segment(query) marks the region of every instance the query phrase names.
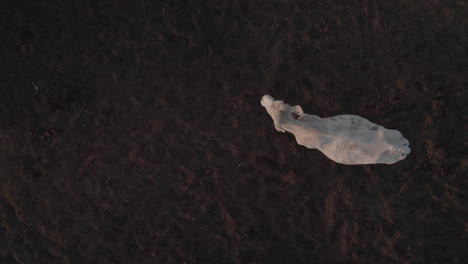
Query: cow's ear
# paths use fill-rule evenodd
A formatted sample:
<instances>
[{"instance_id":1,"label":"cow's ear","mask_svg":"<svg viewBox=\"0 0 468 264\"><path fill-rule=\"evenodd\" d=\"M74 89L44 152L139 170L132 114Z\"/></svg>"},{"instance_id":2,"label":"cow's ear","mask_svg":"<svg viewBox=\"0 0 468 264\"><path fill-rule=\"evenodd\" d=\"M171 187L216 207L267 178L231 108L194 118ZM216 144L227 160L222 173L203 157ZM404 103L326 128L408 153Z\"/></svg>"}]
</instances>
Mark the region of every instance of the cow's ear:
<instances>
[{"instance_id":1,"label":"cow's ear","mask_svg":"<svg viewBox=\"0 0 468 264\"><path fill-rule=\"evenodd\" d=\"M304 114L304 112L301 106L297 105L293 107L293 111L300 116Z\"/></svg>"}]
</instances>

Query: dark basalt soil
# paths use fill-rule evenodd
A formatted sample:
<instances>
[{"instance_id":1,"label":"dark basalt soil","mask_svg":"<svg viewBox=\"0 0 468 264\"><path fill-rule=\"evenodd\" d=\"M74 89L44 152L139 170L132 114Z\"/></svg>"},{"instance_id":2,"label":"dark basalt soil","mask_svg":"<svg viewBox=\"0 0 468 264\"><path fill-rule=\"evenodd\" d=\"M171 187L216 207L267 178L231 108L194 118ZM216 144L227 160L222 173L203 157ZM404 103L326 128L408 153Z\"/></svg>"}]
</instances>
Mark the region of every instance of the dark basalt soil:
<instances>
[{"instance_id":1,"label":"dark basalt soil","mask_svg":"<svg viewBox=\"0 0 468 264\"><path fill-rule=\"evenodd\" d=\"M218 1L84 0L16 1L0 1L0 263L467 263L468 205L467 185L466 92L468 85L468 3L458 0L327 1L299 0ZM291 134L278 133L259 100L265 93L289 103L302 105L305 112L325 117L340 114L357 114L384 127L398 129L410 141L412 152L406 159L393 165L347 166L334 163L318 151L299 146Z\"/></svg>"}]
</instances>

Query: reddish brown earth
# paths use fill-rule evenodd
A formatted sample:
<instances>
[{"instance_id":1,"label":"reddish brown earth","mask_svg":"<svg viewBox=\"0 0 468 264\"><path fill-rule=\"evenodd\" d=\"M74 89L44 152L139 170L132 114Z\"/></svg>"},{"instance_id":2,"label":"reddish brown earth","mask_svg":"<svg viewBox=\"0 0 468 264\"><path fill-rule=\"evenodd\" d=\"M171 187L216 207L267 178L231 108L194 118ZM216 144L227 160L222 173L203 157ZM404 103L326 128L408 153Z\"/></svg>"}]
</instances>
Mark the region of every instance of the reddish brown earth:
<instances>
[{"instance_id":1,"label":"reddish brown earth","mask_svg":"<svg viewBox=\"0 0 468 264\"><path fill-rule=\"evenodd\" d=\"M15 1L5 0L0 2L0 235L0 263L467 263L468 223L466 109L468 29L468 4L459 0L326 1L302 0L216 1L129 0L115 1ZM348 166L336 164L317 151L297 145L292 135L279 133L258 101L266 93L292 104L301 104L306 112L325 117L338 114L357 114L388 128L398 129L409 139L413 153L396 165Z\"/></svg>"}]
</instances>

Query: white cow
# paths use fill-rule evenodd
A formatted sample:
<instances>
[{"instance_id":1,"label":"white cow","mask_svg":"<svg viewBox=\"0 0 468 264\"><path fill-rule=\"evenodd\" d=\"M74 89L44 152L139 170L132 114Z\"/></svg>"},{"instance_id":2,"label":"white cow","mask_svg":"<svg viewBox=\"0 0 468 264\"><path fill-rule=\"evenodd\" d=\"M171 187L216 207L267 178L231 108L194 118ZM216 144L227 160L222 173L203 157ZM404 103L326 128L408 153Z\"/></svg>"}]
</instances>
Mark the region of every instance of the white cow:
<instances>
[{"instance_id":1,"label":"white cow","mask_svg":"<svg viewBox=\"0 0 468 264\"><path fill-rule=\"evenodd\" d=\"M305 114L300 106L291 106L279 100L274 100L269 94L262 97L261 103L266 109L268 113L272 118L274 122L275 129L280 132L289 132L295 135L297 143L311 149L318 149L329 158L335 162L348 165L367 164L374 164L378 163L393 164L403 159L410 153L409 142L402 135L399 131L384 128L356 115L340 115L327 118L323 118L313 115Z\"/></svg>"}]
</instances>

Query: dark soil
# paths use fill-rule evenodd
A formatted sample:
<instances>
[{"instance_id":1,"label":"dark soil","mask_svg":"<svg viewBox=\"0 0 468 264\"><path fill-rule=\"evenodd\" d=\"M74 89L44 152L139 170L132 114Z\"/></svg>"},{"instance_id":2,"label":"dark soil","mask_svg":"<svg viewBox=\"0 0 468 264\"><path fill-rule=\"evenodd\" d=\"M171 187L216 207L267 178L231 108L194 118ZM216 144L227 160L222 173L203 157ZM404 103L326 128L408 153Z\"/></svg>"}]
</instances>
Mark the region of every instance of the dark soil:
<instances>
[{"instance_id":1,"label":"dark soil","mask_svg":"<svg viewBox=\"0 0 468 264\"><path fill-rule=\"evenodd\" d=\"M461 0L324 1L304 0L210 1L90 0L0 1L0 263L468 263L467 121L466 92L468 85L468 4ZM324 117L340 114L357 114L384 127L398 129L410 141L412 153L404 160L392 165L346 166L335 163L318 151L299 146L291 134L276 133L272 121L259 102L265 93L289 103L302 105L304 112Z\"/></svg>"}]
</instances>

